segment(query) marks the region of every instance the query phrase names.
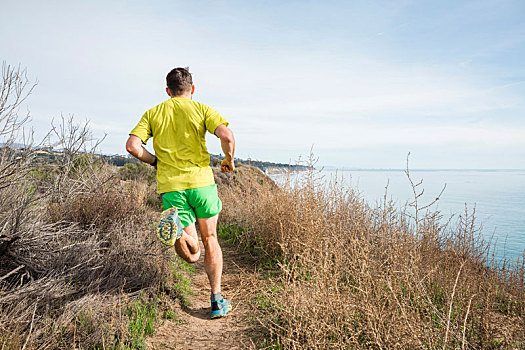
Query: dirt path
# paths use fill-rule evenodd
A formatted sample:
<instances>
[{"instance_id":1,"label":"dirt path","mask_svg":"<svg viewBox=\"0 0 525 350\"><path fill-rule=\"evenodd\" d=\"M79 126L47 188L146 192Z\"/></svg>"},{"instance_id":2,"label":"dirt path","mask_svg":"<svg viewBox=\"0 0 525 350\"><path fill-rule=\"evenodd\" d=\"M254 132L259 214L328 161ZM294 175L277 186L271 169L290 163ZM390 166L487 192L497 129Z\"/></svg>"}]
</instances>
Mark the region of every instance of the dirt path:
<instances>
[{"instance_id":1,"label":"dirt path","mask_svg":"<svg viewBox=\"0 0 525 350\"><path fill-rule=\"evenodd\" d=\"M222 293L224 297L232 301L232 309L227 317L213 320L209 319L210 309L210 288L204 268L204 253L195 265L196 271L191 277L193 294L190 298L190 306L186 308L177 309L176 321L165 320L163 324L157 326L155 334L147 339L148 349L240 349L256 347L250 341L246 334L252 330L247 319L248 304L246 294L246 287L253 284L253 272L248 271L248 266L242 266L233 248L222 245L224 262L222 285ZM204 248L201 241L201 250Z\"/></svg>"}]
</instances>

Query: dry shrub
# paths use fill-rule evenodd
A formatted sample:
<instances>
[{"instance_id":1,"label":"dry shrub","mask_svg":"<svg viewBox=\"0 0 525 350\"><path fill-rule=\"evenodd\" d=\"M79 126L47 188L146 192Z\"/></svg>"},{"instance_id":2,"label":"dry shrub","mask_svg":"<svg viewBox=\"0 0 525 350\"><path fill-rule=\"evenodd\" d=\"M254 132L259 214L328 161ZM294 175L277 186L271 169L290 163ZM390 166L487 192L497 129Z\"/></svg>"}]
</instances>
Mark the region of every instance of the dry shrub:
<instances>
[{"instance_id":1,"label":"dry shrub","mask_svg":"<svg viewBox=\"0 0 525 350\"><path fill-rule=\"evenodd\" d=\"M261 181L255 170L239 168L237 188L232 180L221 187L221 197L225 205L222 220L240 227L239 240L250 240L258 249L259 259L277 259L281 274L273 280L273 288L261 291L255 302L259 309L260 321L273 341L282 347L295 349L314 348L504 348L525 346L525 298L523 262L510 266L508 262L501 267L491 264L489 245L482 240L472 213L462 214L455 225L445 225L439 212L423 210L414 211L415 204L399 209L386 199L376 207L370 207L356 192L341 185L342 181L334 179L327 184L313 172L301 174L295 186L285 185L279 190L267 180Z\"/></svg>"},{"instance_id":2,"label":"dry shrub","mask_svg":"<svg viewBox=\"0 0 525 350\"><path fill-rule=\"evenodd\" d=\"M31 211L26 210L13 234L16 239L1 253L0 275L0 337L8 348L20 348L20 339L30 348L91 348L95 346L109 346L127 342L127 316L122 314L123 297L165 290L171 277L169 270L170 253L159 245L151 229L151 224L155 219L155 213L145 207L146 186L132 182L122 182L111 177L111 171L103 166L96 169L100 178L105 180L97 185L91 181L81 186L77 178L67 179L63 182L74 181L79 194L68 191L51 194L34 203ZM0 191L0 213L6 216L14 210L6 198L14 195ZM108 178L99 175L106 170ZM20 194L26 190L19 186Z\"/></svg>"},{"instance_id":3,"label":"dry shrub","mask_svg":"<svg viewBox=\"0 0 525 350\"><path fill-rule=\"evenodd\" d=\"M281 250L279 245L282 240L273 235L280 233L268 226L270 218L269 217L272 213L268 212L269 215L260 215L254 216L249 214L255 211L263 205L268 210L285 210L288 197L282 191L278 186L259 169L251 166L245 166L243 165L236 168L235 173L222 173L216 168L214 173L220 197L224 203L220 218L221 222L235 223L239 227L244 229L242 235L238 235L237 239L240 244L250 248L253 251L263 250L267 256L279 255ZM270 197L263 195L266 193L272 193L272 199L283 200L282 205L276 207L267 202ZM265 232L264 236L259 233Z\"/></svg>"},{"instance_id":4,"label":"dry shrub","mask_svg":"<svg viewBox=\"0 0 525 350\"><path fill-rule=\"evenodd\" d=\"M110 228L116 224L131 221L140 221L146 210L144 197L146 188L143 184L137 183L122 183L117 179L113 178L106 181L100 186L91 189L89 188L78 191L70 196L55 199L50 201L47 208L47 213L48 221L53 222L64 221L78 223L84 228L93 227L97 229L104 230Z\"/></svg>"},{"instance_id":5,"label":"dry shrub","mask_svg":"<svg viewBox=\"0 0 525 350\"><path fill-rule=\"evenodd\" d=\"M139 181L144 183L153 184L156 179L156 173L153 167L142 162L139 161L135 163L128 163L123 166L119 169L119 177L125 180L134 180Z\"/></svg>"},{"instance_id":6,"label":"dry shrub","mask_svg":"<svg viewBox=\"0 0 525 350\"><path fill-rule=\"evenodd\" d=\"M62 125L53 127L53 133L59 141L51 141L62 151L53 153L48 163L37 157L38 149L17 137L25 119L16 117L17 106L24 100L24 77L22 71L7 67L3 72L0 101L0 141L5 141L0 149L0 344L2 349L70 349L115 348L132 342L124 305L140 295L155 295L163 291L169 292L173 281L169 265L171 252L162 248L152 233L152 223L156 217L148 203L153 196L152 187L132 181L120 181L115 168L104 165L95 155L94 148L86 149L90 135L87 126L74 124L72 118L62 120Z\"/></svg>"}]
</instances>

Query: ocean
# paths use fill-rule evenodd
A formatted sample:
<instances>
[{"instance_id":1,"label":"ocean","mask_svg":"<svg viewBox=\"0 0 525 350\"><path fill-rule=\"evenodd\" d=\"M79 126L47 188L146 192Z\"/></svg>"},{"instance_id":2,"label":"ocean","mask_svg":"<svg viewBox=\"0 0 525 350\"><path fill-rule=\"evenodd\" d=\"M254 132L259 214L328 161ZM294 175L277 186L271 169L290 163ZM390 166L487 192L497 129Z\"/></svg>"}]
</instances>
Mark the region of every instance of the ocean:
<instances>
[{"instance_id":1,"label":"ocean","mask_svg":"<svg viewBox=\"0 0 525 350\"><path fill-rule=\"evenodd\" d=\"M465 205L470 213L475 208L475 215L483 237L491 242L497 261L504 259L516 260L524 257L525 247L525 170L411 170L410 175L415 184L422 181L420 189L424 189L424 193L418 201L424 205L435 199L445 185L446 187L440 198L433 207L443 213L443 220L447 220L452 216L456 218L465 212ZM384 198L385 188L388 184L387 196L395 201L401 207L408 201L413 200L414 196L408 179L403 170L323 170L318 173L326 181L336 176L346 185L358 190L364 199L372 205ZM278 182L282 181L283 176L272 176Z\"/></svg>"}]
</instances>

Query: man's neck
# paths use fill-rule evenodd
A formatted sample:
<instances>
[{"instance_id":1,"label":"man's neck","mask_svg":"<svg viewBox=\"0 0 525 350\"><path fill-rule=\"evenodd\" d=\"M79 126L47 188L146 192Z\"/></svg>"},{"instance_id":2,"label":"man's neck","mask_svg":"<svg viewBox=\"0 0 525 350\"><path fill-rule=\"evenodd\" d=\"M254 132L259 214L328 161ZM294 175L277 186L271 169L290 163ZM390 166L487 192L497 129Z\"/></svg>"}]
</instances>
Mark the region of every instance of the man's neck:
<instances>
[{"instance_id":1,"label":"man's neck","mask_svg":"<svg viewBox=\"0 0 525 350\"><path fill-rule=\"evenodd\" d=\"M190 93L186 93L188 94L182 94L174 96L171 96L171 98L183 98L192 99L192 94Z\"/></svg>"}]
</instances>

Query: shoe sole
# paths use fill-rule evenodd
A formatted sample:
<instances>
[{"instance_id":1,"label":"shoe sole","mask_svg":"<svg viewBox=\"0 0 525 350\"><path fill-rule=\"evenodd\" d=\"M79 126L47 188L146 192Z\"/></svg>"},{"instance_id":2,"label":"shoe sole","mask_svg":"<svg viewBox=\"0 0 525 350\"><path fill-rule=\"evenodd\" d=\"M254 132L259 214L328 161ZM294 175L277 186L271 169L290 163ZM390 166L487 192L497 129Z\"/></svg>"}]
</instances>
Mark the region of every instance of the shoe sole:
<instances>
[{"instance_id":1,"label":"shoe sole","mask_svg":"<svg viewBox=\"0 0 525 350\"><path fill-rule=\"evenodd\" d=\"M175 208L171 208L162 212L160 222L157 229L157 236L160 241L164 244L168 246L173 246L176 240L182 236L182 226L180 222L180 218L178 216L178 210Z\"/></svg>"},{"instance_id":2,"label":"shoe sole","mask_svg":"<svg viewBox=\"0 0 525 350\"><path fill-rule=\"evenodd\" d=\"M228 312L230 312L232 308L230 303L230 305L225 306L225 310L224 314L216 314L211 316L211 320L212 319L222 318L227 316Z\"/></svg>"}]
</instances>

